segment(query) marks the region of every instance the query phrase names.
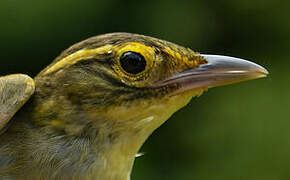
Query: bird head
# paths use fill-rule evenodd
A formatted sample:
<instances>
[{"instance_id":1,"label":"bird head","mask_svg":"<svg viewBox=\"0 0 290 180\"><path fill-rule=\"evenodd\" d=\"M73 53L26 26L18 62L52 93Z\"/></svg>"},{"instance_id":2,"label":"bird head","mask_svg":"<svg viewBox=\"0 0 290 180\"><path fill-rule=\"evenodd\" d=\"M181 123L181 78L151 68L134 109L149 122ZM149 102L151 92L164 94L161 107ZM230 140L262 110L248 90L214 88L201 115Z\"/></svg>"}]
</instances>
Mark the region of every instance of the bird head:
<instances>
[{"instance_id":1,"label":"bird head","mask_svg":"<svg viewBox=\"0 0 290 180\"><path fill-rule=\"evenodd\" d=\"M137 150L149 135L179 109L186 105L193 97L201 95L208 88L266 76L268 71L254 63L236 58L200 54L191 50L169 42L141 35L126 33L113 33L94 37L74 45L65 51L35 78L36 86L36 93L34 97L35 110L33 116L37 123L51 128L60 130L70 135L77 136L88 136L98 139L109 139L109 143L128 142Z\"/></svg>"}]
</instances>

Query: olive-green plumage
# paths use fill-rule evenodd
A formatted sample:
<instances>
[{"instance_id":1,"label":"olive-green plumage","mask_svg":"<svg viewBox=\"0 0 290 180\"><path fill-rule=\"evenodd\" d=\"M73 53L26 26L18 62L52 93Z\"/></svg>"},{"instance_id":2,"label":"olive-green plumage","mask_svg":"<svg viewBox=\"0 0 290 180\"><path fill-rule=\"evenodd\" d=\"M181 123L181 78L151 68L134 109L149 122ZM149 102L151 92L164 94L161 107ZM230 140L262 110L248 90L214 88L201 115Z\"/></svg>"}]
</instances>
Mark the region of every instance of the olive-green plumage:
<instances>
[{"instance_id":1,"label":"olive-green plumage","mask_svg":"<svg viewBox=\"0 0 290 180\"><path fill-rule=\"evenodd\" d=\"M211 57L203 56L189 49L168 42L145 36L127 33L112 33L91 38L75 45L65 51L50 65L34 78L34 81L25 75L13 75L0 78L0 129L2 133L0 137L0 179L23 180L49 180L89 179L100 180L128 180L130 175L136 154L148 136L175 112L189 102L192 97L200 95L203 91L210 87L266 76L267 71L257 66L254 71L252 65L242 66L248 68L247 74L232 74L224 78L211 78L204 69L210 69ZM25 103L31 95L30 101ZM205 68L200 72L201 67Z\"/></svg>"}]
</instances>

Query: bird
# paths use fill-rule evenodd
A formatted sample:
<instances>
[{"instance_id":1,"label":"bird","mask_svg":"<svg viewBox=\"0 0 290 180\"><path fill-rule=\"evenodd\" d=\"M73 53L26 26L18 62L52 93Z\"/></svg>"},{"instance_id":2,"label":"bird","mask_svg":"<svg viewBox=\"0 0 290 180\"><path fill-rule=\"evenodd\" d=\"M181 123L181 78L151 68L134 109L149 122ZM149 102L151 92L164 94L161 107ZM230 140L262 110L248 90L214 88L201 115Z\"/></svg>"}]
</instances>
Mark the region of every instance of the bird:
<instances>
[{"instance_id":1,"label":"bird","mask_svg":"<svg viewBox=\"0 0 290 180\"><path fill-rule=\"evenodd\" d=\"M119 32L121 33L111 33L95 36L74 45L64 51L49 65L33 78L24 74L13 74L0 77L0 179L11 180L129 180L135 158L140 148L150 135L177 111L188 104L192 98L197 97L210 88L264 77L268 76L268 71L261 66L250 61L228 56L202 54L174 43L143 35Z\"/></svg>"}]
</instances>

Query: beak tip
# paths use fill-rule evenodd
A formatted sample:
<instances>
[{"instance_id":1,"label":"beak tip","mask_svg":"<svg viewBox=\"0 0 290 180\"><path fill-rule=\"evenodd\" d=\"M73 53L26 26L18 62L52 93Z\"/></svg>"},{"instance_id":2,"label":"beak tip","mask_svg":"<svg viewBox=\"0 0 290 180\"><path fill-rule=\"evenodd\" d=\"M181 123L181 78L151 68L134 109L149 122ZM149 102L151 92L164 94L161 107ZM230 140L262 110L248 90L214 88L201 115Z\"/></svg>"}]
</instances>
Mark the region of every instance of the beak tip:
<instances>
[{"instance_id":1,"label":"beak tip","mask_svg":"<svg viewBox=\"0 0 290 180\"><path fill-rule=\"evenodd\" d=\"M258 77L256 78L265 77L268 75L269 75L269 71L265 68L253 62L246 60L243 59L226 56L216 55L209 55L201 54L201 56L205 57L209 64L214 65L219 65L215 67L220 67L222 71L227 72L225 71L232 72L237 72L242 71L247 72L253 75L255 75Z\"/></svg>"},{"instance_id":2,"label":"beak tip","mask_svg":"<svg viewBox=\"0 0 290 180\"><path fill-rule=\"evenodd\" d=\"M257 64L254 65L256 66L253 71L255 71L257 75L257 78L263 78L268 76L269 75L269 71L265 68L264 67Z\"/></svg>"},{"instance_id":3,"label":"beak tip","mask_svg":"<svg viewBox=\"0 0 290 180\"><path fill-rule=\"evenodd\" d=\"M260 71L265 77L269 75L269 72L266 68L262 67L261 66L261 71Z\"/></svg>"}]
</instances>

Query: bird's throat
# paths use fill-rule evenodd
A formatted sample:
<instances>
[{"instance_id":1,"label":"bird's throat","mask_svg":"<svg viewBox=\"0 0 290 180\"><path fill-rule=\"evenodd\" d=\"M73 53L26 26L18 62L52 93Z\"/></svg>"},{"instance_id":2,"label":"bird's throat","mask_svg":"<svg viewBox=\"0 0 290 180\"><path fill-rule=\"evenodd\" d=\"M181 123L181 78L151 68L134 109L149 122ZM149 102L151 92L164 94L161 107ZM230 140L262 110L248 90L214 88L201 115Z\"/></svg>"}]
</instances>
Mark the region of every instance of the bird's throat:
<instances>
[{"instance_id":1,"label":"bird's throat","mask_svg":"<svg viewBox=\"0 0 290 180\"><path fill-rule=\"evenodd\" d=\"M36 132L28 132L27 138L37 138L38 146L27 147L27 151L36 151L38 156L35 159L34 166L42 165L48 168L43 172L43 176L53 174L55 178L61 178L66 177L69 173L69 178L93 179L112 180L129 180L136 155L143 144L153 131L166 121L175 112L187 104L193 96L200 94L202 90L199 91L184 93L184 94L152 102L144 103L134 106L127 107L121 106L112 107L106 110L93 110L93 107L84 106L76 108L68 101L61 99L61 103L54 99L46 99L45 103L38 103L37 98L30 106L32 107L31 114L32 121L38 126L43 128L35 128Z\"/></svg>"}]
</instances>

